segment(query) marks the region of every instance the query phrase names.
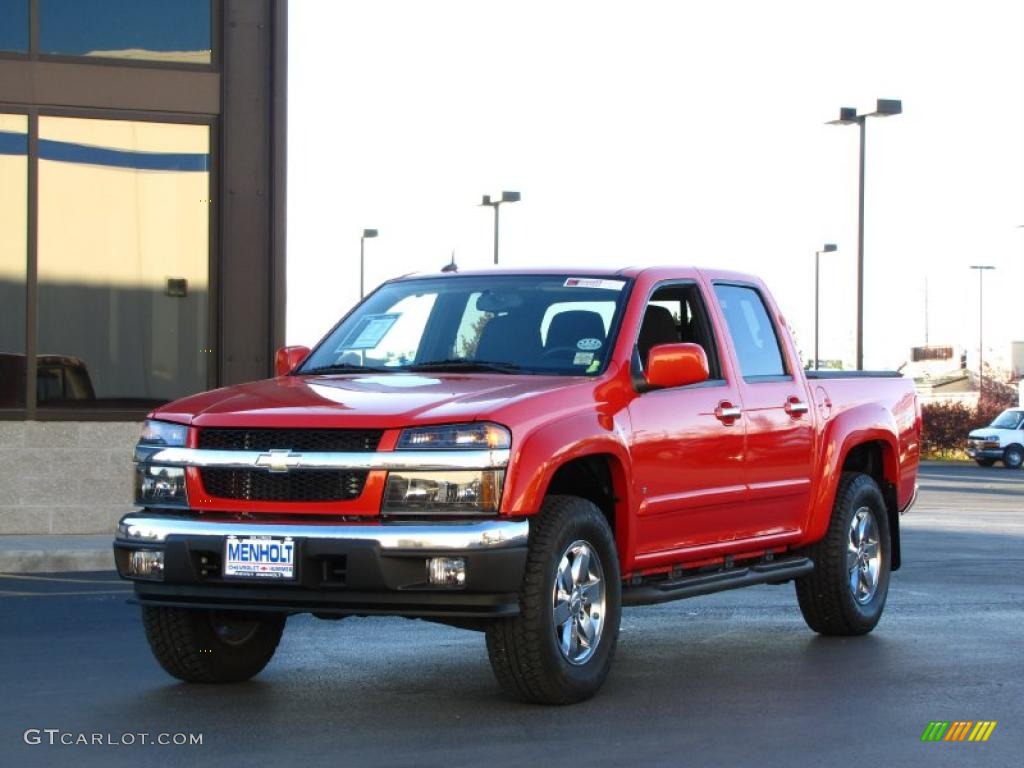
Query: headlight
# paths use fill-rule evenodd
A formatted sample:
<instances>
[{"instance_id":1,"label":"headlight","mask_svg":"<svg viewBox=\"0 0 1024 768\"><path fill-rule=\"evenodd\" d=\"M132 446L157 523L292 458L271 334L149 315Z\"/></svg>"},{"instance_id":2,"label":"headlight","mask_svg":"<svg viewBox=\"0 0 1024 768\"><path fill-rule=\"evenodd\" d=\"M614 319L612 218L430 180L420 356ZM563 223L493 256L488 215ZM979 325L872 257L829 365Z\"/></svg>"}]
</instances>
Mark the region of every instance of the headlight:
<instances>
[{"instance_id":1,"label":"headlight","mask_svg":"<svg viewBox=\"0 0 1024 768\"><path fill-rule=\"evenodd\" d=\"M135 503L142 506L153 507L167 506L176 507L187 507L188 503L186 490L185 469L180 467L170 467L140 463L135 466Z\"/></svg>"},{"instance_id":2,"label":"headlight","mask_svg":"<svg viewBox=\"0 0 1024 768\"><path fill-rule=\"evenodd\" d=\"M149 420L144 423L142 433L139 440L139 445L150 445L172 447L185 447L188 428L183 425L153 420Z\"/></svg>"},{"instance_id":3,"label":"headlight","mask_svg":"<svg viewBox=\"0 0 1024 768\"><path fill-rule=\"evenodd\" d=\"M484 470L425 472L389 472L381 514L405 513L410 514L436 513L441 514L496 514L499 510L504 474L503 470Z\"/></svg>"},{"instance_id":4,"label":"headlight","mask_svg":"<svg viewBox=\"0 0 1024 768\"><path fill-rule=\"evenodd\" d=\"M510 448L511 436L509 430L497 424L486 422L471 423L412 428L403 430L399 437L396 449L449 450L470 449L485 450Z\"/></svg>"},{"instance_id":5,"label":"headlight","mask_svg":"<svg viewBox=\"0 0 1024 768\"><path fill-rule=\"evenodd\" d=\"M147 463L150 457L164 447L185 447L188 428L183 425L154 420L149 420L144 423L136 452L136 460L134 484L135 488L135 503L141 506L154 507L188 507L186 490L185 469L180 467L171 467Z\"/></svg>"}]
</instances>

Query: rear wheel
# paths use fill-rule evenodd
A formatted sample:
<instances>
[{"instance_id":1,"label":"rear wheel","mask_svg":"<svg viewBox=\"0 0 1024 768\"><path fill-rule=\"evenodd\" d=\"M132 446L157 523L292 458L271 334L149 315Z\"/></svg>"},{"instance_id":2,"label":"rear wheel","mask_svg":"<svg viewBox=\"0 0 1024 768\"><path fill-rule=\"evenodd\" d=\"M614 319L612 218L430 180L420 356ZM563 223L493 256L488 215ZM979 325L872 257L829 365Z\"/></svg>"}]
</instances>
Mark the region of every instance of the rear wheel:
<instances>
[{"instance_id":1,"label":"rear wheel","mask_svg":"<svg viewBox=\"0 0 1024 768\"><path fill-rule=\"evenodd\" d=\"M1015 444L1007 447L1004 452L1003 457L1004 466L1011 469L1019 469L1024 463L1024 447Z\"/></svg>"},{"instance_id":2,"label":"rear wheel","mask_svg":"<svg viewBox=\"0 0 1024 768\"><path fill-rule=\"evenodd\" d=\"M595 694L607 677L617 642L621 610L621 584L613 534L604 516L593 503L575 496L550 496L531 527L529 555L520 596L520 614L513 618L494 621L487 630L487 646L492 667L500 684L509 694L526 701L549 704L568 704L584 700Z\"/></svg>"},{"instance_id":3,"label":"rear wheel","mask_svg":"<svg viewBox=\"0 0 1024 768\"><path fill-rule=\"evenodd\" d=\"M850 472L842 475L827 535L808 549L808 554L815 564L814 572L795 580L796 590L802 614L809 627L819 633L829 635L859 635L869 633L880 619L886 601L890 571L890 544L887 508L878 485L870 476Z\"/></svg>"},{"instance_id":4,"label":"rear wheel","mask_svg":"<svg viewBox=\"0 0 1024 768\"><path fill-rule=\"evenodd\" d=\"M286 619L284 614L258 614L229 611L217 611L145 606L142 610L144 627L152 652L164 670L174 677L189 682L225 683L246 680L260 672L271 659L281 638Z\"/></svg>"}]
</instances>

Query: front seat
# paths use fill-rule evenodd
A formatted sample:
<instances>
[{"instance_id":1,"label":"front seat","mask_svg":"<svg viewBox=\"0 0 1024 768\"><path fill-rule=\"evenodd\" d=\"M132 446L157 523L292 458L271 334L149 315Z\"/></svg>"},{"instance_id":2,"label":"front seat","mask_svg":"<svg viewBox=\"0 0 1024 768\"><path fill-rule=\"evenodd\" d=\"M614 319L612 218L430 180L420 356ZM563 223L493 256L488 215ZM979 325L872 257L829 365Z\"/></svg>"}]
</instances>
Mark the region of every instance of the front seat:
<instances>
[{"instance_id":1,"label":"front seat","mask_svg":"<svg viewBox=\"0 0 1024 768\"><path fill-rule=\"evenodd\" d=\"M523 321L509 314L495 316L488 320L481 332L473 359L488 362L500 362L529 361L538 357L541 351L541 343L539 329L531 324L525 328Z\"/></svg>"},{"instance_id":2,"label":"front seat","mask_svg":"<svg viewBox=\"0 0 1024 768\"><path fill-rule=\"evenodd\" d=\"M648 354L651 348L659 344L676 343L680 340L679 333L672 314L667 308L656 305L651 305L646 308L637 343L642 366L646 366Z\"/></svg>"},{"instance_id":3,"label":"front seat","mask_svg":"<svg viewBox=\"0 0 1024 768\"><path fill-rule=\"evenodd\" d=\"M601 348L605 341L605 331L603 319L598 312L583 310L570 310L555 314L550 323L545 344L545 352L559 348L582 349L578 345L581 340L596 340L596 346L592 343L586 346L584 351L595 352Z\"/></svg>"}]
</instances>

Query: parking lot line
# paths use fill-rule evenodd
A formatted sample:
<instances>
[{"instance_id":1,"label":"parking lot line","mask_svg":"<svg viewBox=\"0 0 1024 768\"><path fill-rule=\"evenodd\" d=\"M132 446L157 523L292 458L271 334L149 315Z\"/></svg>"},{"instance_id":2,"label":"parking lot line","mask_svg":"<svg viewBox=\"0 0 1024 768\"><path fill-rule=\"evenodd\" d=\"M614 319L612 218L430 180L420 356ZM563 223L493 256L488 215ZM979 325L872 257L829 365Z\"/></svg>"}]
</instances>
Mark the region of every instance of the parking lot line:
<instances>
[{"instance_id":1,"label":"parking lot line","mask_svg":"<svg viewBox=\"0 0 1024 768\"><path fill-rule=\"evenodd\" d=\"M16 597L29 596L54 597L101 595L130 594L134 590L130 589L106 590L90 590L58 592L38 592L24 591L0 590L0 597Z\"/></svg>"},{"instance_id":2,"label":"parking lot line","mask_svg":"<svg viewBox=\"0 0 1024 768\"><path fill-rule=\"evenodd\" d=\"M35 581L57 582L66 583L94 583L103 584L116 582L115 578L107 579L88 579L63 577L41 576L26 574L22 574L0 573L0 579Z\"/></svg>"}]
</instances>

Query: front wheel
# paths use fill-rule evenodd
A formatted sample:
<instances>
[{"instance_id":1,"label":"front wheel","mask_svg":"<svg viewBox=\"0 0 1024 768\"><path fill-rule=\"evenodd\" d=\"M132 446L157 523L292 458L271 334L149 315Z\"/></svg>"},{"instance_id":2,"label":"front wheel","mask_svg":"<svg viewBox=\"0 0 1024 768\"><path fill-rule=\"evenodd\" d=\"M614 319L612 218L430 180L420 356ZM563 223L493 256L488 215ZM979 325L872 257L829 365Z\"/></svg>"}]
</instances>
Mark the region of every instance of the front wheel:
<instances>
[{"instance_id":1,"label":"front wheel","mask_svg":"<svg viewBox=\"0 0 1024 768\"><path fill-rule=\"evenodd\" d=\"M981 458L976 460L977 464L982 467L992 467L996 461L993 459L987 459Z\"/></svg>"},{"instance_id":2,"label":"front wheel","mask_svg":"<svg viewBox=\"0 0 1024 768\"><path fill-rule=\"evenodd\" d=\"M259 673L271 659L281 638L286 619L284 614L255 614L230 611L218 611L146 606L142 608L145 632L154 656L167 673L186 682L222 683L243 681Z\"/></svg>"},{"instance_id":3,"label":"front wheel","mask_svg":"<svg viewBox=\"0 0 1024 768\"><path fill-rule=\"evenodd\" d=\"M608 675L617 642L621 611L621 584L614 538L606 518L596 506L587 500L569 496L549 496L531 527L530 544L524 580L520 592L520 615L492 622L487 631L487 646L492 667L500 684L508 693L522 700L547 704L571 704L592 697Z\"/></svg>"},{"instance_id":4,"label":"front wheel","mask_svg":"<svg viewBox=\"0 0 1024 768\"><path fill-rule=\"evenodd\" d=\"M1006 468L1015 469L1019 469L1024 463L1024 447L1017 445L1011 445L1005 449L1003 456L1003 463Z\"/></svg>"},{"instance_id":5,"label":"front wheel","mask_svg":"<svg viewBox=\"0 0 1024 768\"><path fill-rule=\"evenodd\" d=\"M808 554L815 564L814 572L795 580L797 596L803 617L810 628L822 634L844 636L861 635L870 632L879 621L886 601L890 572L890 542L887 510L883 496L874 479L862 473L847 472L842 474L827 534L824 538L808 548Z\"/></svg>"}]
</instances>

